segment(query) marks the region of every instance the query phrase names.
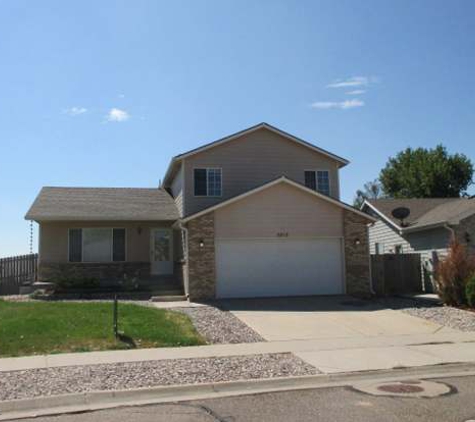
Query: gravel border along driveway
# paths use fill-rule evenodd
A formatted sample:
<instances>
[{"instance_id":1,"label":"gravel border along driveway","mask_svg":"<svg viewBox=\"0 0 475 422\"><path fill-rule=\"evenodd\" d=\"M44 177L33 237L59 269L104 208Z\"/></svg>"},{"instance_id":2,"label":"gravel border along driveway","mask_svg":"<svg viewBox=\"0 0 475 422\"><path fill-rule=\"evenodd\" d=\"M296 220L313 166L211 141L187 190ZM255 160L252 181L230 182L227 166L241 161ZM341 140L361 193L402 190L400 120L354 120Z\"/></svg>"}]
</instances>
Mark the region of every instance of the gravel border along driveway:
<instances>
[{"instance_id":1,"label":"gravel border along driveway","mask_svg":"<svg viewBox=\"0 0 475 422\"><path fill-rule=\"evenodd\" d=\"M0 378L0 401L92 391L131 389L145 387L184 384L195 384L249 379L270 378L291 376L312 375L318 373L317 369L288 352L279 354L269 354L215 358L184 359L112 364L102 364L86 366L75 366L3 372Z\"/></svg>"},{"instance_id":2,"label":"gravel border along driveway","mask_svg":"<svg viewBox=\"0 0 475 422\"><path fill-rule=\"evenodd\" d=\"M441 325L462 331L467 332L475 331L475 312L468 311L448 306L431 305L430 303L420 302L410 299L393 297L389 298L379 299L378 302L384 306L393 309L399 310L413 316L425 319Z\"/></svg>"},{"instance_id":3,"label":"gravel border along driveway","mask_svg":"<svg viewBox=\"0 0 475 422\"><path fill-rule=\"evenodd\" d=\"M262 342L266 341L260 335L230 312L221 310L219 308L211 306L205 306L201 307L173 308L170 310L181 312L189 316L198 332L207 339L207 341L213 344L228 344L247 343Z\"/></svg>"}]
</instances>

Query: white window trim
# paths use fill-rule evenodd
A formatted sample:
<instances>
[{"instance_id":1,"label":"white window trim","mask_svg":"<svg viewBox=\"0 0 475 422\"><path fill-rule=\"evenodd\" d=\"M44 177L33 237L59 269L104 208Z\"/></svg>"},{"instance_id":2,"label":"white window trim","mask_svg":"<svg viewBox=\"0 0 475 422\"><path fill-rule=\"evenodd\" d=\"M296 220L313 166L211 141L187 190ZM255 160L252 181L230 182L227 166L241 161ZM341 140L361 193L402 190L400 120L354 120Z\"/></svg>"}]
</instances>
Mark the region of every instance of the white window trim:
<instances>
[{"instance_id":1,"label":"white window trim","mask_svg":"<svg viewBox=\"0 0 475 422\"><path fill-rule=\"evenodd\" d=\"M193 195L194 197L203 198L219 198L223 197L223 171L221 167L203 166L199 166L197 167L193 167L192 176L192 181ZM208 195L208 171L210 170L220 170L221 176L221 195ZM206 195L196 195L195 192L195 170L199 170L199 169L203 170L204 168L206 171L206 191L207 191Z\"/></svg>"},{"instance_id":2,"label":"white window trim","mask_svg":"<svg viewBox=\"0 0 475 422\"><path fill-rule=\"evenodd\" d=\"M313 172L315 173L316 191L325 195L327 195L318 190L318 181L317 172L327 172L328 176L329 189L328 196L331 196L332 193L331 184L330 170L326 169L319 168L315 169L304 169L304 186L305 184L305 172Z\"/></svg>"},{"instance_id":3,"label":"white window trim","mask_svg":"<svg viewBox=\"0 0 475 422\"><path fill-rule=\"evenodd\" d=\"M78 264L83 263L105 264L112 263L122 263L127 262L127 257L128 259L127 252L127 229L124 227L68 227L68 240L67 253L68 263L74 263ZM70 230L74 229L82 229L80 230L89 229L108 229L111 231L111 235L112 243L111 241L110 261L83 261L84 251L84 237L81 233L81 261L70 261L70 255L69 251L70 245ZM125 232L125 239L124 237L125 248L124 261L113 261L113 229L123 229Z\"/></svg>"}]
</instances>

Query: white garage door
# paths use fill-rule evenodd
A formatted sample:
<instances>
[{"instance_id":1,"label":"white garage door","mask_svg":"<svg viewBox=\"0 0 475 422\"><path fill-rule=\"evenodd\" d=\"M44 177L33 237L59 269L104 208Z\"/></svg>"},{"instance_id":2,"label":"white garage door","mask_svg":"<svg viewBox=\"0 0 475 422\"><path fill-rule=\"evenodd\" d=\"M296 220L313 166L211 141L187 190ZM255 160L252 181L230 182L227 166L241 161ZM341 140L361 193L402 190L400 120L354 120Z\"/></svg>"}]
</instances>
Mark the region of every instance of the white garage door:
<instances>
[{"instance_id":1,"label":"white garage door","mask_svg":"<svg viewBox=\"0 0 475 422\"><path fill-rule=\"evenodd\" d=\"M341 239L334 238L297 240L271 238L273 239L248 239L242 240L216 239L216 263L217 297L223 298L289 296L306 295L326 295L343 293L343 280Z\"/></svg>"}]
</instances>

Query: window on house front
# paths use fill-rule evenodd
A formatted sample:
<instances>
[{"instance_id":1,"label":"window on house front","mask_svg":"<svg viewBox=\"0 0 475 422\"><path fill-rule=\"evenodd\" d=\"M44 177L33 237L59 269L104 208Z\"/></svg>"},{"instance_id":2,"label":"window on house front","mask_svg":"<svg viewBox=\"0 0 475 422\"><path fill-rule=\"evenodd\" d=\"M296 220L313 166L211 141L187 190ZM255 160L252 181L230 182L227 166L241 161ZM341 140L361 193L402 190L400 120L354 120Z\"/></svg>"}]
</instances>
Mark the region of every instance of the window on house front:
<instances>
[{"instance_id":1,"label":"window on house front","mask_svg":"<svg viewBox=\"0 0 475 422\"><path fill-rule=\"evenodd\" d=\"M69 229L69 262L116 262L125 261L125 229L121 228L79 228L79 229Z\"/></svg>"},{"instance_id":2,"label":"window on house front","mask_svg":"<svg viewBox=\"0 0 475 422\"><path fill-rule=\"evenodd\" d=\"M194 170L194 192L195 196L204 196L217 197L221 196L222 192L222 178L221 169L217 168L199 168Z\"/></svg>"},{"instance_id":3,"label":"window on house front","mask_svg":"<svg viewBox=\"0 0 475 422\"><path fill-rule=\"evenodd\" d=\"M398 254L402 254L403 252L403 246L399 244L400 245L395 245L395 253Z\"/></svg>"},{"instance_id":4,"label":"window on house front","mask_svg":"<svg viewBox=\"0 0 475 422\"><path fill-rule=\"evenodd\" d=\"M330 195L329 174L328 170L319 170L315 171L311 170L312 171L305 171L305 186L313 190L315 190L326 195Z\"/></svg>"}]
</instances>

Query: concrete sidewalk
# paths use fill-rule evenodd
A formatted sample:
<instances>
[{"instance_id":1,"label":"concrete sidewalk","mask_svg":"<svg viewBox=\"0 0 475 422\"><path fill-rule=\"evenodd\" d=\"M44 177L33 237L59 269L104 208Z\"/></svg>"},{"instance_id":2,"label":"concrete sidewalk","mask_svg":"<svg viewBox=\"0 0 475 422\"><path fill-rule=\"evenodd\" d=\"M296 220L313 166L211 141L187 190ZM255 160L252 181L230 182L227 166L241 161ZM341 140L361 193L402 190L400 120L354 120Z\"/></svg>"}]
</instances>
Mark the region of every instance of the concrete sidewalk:
<instances>
[{"instance_id":1,"label":"concrete sidewalk","mask_svg":"<svg viewBox=\"0 0 475 422\"><path fill-rule=\"evenodd\" d=\"M290 352L314 366L323 373L331 373L432 365L437 364L468 362L475 361L475 332L468 333L460 332L441 332L437 333L365 337L355 337L280 341L171 348L165 348L62 354L0 359L0 372L53 367L89 365L111 363L149 361L167 359L203 358Z\"/></svg>"}]
</instances>

